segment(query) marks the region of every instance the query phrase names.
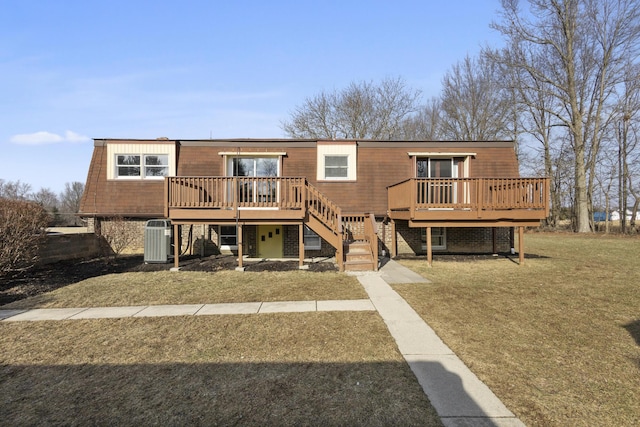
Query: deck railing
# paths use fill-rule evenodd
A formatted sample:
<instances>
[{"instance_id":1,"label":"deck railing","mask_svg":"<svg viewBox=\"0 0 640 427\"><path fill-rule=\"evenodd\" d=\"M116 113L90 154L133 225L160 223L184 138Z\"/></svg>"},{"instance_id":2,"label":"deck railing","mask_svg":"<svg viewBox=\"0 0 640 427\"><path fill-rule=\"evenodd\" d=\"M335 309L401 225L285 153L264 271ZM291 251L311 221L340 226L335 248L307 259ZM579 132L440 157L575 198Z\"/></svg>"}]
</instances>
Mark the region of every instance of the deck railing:
<instances>
[{"instance_id":1,"label":"deck railing","mask_svg":"<svg viewBox=\"0 0 640 427\"><path fill-rule=\"evenodd\" d=\"M368 243L371 258L374 263L374 270L377 271L378 249L377 223L373 214L344 214L342 217L342 221L344 233L344 242L363 241Z\"/></svg>"},{"instance_id":2,"label":"deck railing","mask_svg":"<svg viewBox=\"0 0 640 427\"><path fill-rule=\"evenodd\" d=\"M537 210L548 210L548 178L412 178L388 187L388 205L390 211L411 211L437 209L470 210L474 211L491 210L512 210L516 209Z\"/></svg>"},{"instance_id":3,"label":"deck railing","mask_svg":"<svg viewBox=\"0 0 640 427\"><path fill-rule=\"evenodd\" d=\"M238 208L280 208L285 209L302 208L304 201L304 178L272 177L168 177L167 181L168 189L168 208L208 208L213 209Z\"/></svg>"},{"instance_id":4,"label":"deck railing","mask_svg":"<svg viewBox=\"0 0 640 427\"><path fill-rule=\"evenodd\" d=\"M322 222L335 233L338 235L342 235L342 216L340 207L338 206L323 194L315 187L302 178L301 178L305 184L305 200L308 211Z\"/></svg>"},{"instance_id":5,"label":"deck railing","mask_svg":"<svg viewBox=\"0 0 640 427\"><path fill-rule=\"evenodd\" d=\"M167 177L166 182L167 211L174 209L252 209L275 208L282 210L305 209L335 233L340 235L342 228L341 211L339 207L309 183L302 177Z\"/></svg>"}]
</instances>

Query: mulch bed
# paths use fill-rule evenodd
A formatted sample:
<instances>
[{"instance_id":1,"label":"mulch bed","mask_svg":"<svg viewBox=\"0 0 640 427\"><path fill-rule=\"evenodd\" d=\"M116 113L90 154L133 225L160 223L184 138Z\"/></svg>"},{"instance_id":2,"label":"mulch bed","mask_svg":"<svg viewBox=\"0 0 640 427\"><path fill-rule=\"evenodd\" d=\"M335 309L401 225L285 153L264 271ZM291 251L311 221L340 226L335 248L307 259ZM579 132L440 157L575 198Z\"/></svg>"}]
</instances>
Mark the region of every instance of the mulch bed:
<instances>
[{"instance_id":1,"label":"mulch bed","mask_svg":"<svg viewBox=\"0 0 640 427\"><path fill-rule=\"evenodd\" d=\"M153 263L145 264L143 255L123 255L113 259L105 259L101 258L86 260L64 261L15 272L0 276L0 306L29 297L44 293L90 278L114 273L168 270L173 267L173 263ZM236 256L228 255L217 255L208 257L188 256L179 258L182 271L195 271L214 272L224 270L234 270L237 266ZM505 253L497 254L448 253L434 255L434 262L467 262L487 259L506 258L514 258L514 256ZM289 261L270 261L248 262L243 263L246 271L289 271L298 269L298 259ZM316 262L307 264L310 272L337 271L335 264L328 262ZM402 256L397 259L419 259L426 260L426 256ZM527 254L527 258L537 256Z\"/></svg>"},{"instance_id":2,"label":"mulch bed","mask_svg":"<svg viewBox=\"0 0 640 427\"><path fill-rule=\"evenodd\" d=\"M146 264L142 255L123 256L113 259L99 259L67 261L59 262L36 267L27 270L12 272L0 277L0 306L29 297L44 293L90 278L115 273L168 270L173 267L173 263L154 263ZM214 272L224 270L234 270L237 266L236 256L217 255L203 258L195 257L180 257L180 268L185 271L195 271ZM266 261L243 263L246 271L289 271L298 269L298 259L289 261ZM308 264L311 272L338 271L332 262L317 262Z\"/></svg>"}]
</instances>

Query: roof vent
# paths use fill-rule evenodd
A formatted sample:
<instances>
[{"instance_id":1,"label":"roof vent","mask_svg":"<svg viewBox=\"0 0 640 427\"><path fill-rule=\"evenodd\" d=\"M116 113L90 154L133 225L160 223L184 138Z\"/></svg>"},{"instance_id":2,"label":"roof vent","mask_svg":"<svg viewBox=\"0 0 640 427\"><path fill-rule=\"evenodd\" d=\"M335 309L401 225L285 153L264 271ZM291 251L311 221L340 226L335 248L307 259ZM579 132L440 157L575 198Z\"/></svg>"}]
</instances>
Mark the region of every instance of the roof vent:
<instances>
[{"instance_id":1,"label":"roof vent","mask_svg":"<svg viewBox=\"0 0 640 427\"><path fill-rule=\"evenodd\" d=\"M167 137L160 137L156 138L156 140L169 140L169 138Z\"/></svg>"}]
</instances>

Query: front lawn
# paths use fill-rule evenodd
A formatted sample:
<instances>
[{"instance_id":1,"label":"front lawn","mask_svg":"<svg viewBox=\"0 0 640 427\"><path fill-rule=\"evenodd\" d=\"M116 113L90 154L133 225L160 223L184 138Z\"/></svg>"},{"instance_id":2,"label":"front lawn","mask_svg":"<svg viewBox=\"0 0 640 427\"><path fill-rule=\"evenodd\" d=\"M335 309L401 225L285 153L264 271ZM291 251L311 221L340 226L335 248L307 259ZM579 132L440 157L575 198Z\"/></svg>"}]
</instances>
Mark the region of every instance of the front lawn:
<instances>
[{"instance_id":1,"label":"front lawn","mask_svg":"<svg viewBox=\"0 0 640 427\"><path fill-rule=\"evenodd\" d=\"M433 268L428 268L424 260L405 260L403 264L429 278L433 283L393 286L420 314L464 361L526 424L532 426L597 425L640 426L640 264L640 239L633 237L584 236L569 234L526 233L525 252L532 255L522 267L505 257L464 263L442 261L442 257L435 256Z\"/></svg>"},{"instance_id":2,"label":"front lawn","mask_svg":"<svg viewBox=\"0 0 640 427\"><path fill-rule=\"evenodd\" d=\"M216 272L197 272L191 271L171 272L167 271L145 272L131 272L93 277L58 289L54 291L4 305L2 309L80 307L127 306L170 304L190 304L314 300L345 299L359 299L368 298L366 293L355 277L333 272L286 271L280 272L240 272L223 270Z\"/></svg>"},{"instance_id":3,"label":"front lawn","mask_svg":"<svg viewBox=\"0 0 640 427\"><path fill-rule=\"evenodd\" d=\"M297 313L280 314L25 322L14 323L0 322L0 405L3 425L223 425L262 426L266 425L441 426L440 421L411 371L399 353L382 320L375 312Z\"/></svg>"}]
</instances>

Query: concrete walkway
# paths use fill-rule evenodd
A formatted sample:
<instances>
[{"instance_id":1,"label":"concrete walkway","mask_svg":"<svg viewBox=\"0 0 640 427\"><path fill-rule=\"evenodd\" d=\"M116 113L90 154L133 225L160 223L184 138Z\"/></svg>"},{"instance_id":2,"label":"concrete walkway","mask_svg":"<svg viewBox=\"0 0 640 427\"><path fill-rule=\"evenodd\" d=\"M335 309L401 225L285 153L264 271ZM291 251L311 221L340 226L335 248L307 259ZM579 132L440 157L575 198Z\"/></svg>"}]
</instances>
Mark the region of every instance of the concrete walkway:
<instances>
[{"instance_id":1,"label":"concrete walkway","mask_svg":"<svg viewBox=\"0 0 640 427\"><path fill-rule=\"evenodd\" d=\"M20 310L0 310L0 321L9 322L28 321L170 316L278 313L287 312L344 311L378 311L396 342L399 350L416 376L420 384L446 427L478 426L483 427L520 427L525 425L510 412L486 385L475 376L422 319L404 299L391 288L390 284L403 283L427 284L428 280L392 260L386 260L379 272L356 273L357 278L367 292L369 299L359 300L266 302L213 304L81 308L63 308Z\"/></svg>"},{"instance_id":2,"label":"concrete walkway","mask_svg":"<svg viewBox=\"0 0 640 427\"><path fill-rule=\"evenodd\" d=\"M400 351L416 376L420 384L446 427L479 426L520 427L525 425L510 412L487 386L479 380L400 295L392 289L389 283L429 283L426 279L390 259L380 270L378 274L366 273L356 276L368 294L371 301L386 324Z\"/></svg>"},{"instance_id":3,"label":"concrete walkway","mask_svg":"<svg viewBox=\"0 0 640 427\"><path fill-rule=\"evenodd\" d=\"M18 310L0 310L0 320L7 322L56 320L71 320L109 318L182 316L192 315L196 316L211 315L275 313L336 311L376 311L370 299L363 300L338 300L304 301L263 302L243 303L197 304L113 307L77 308L61 308Z\"/></svg>"}]
</instances>

